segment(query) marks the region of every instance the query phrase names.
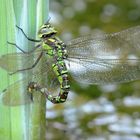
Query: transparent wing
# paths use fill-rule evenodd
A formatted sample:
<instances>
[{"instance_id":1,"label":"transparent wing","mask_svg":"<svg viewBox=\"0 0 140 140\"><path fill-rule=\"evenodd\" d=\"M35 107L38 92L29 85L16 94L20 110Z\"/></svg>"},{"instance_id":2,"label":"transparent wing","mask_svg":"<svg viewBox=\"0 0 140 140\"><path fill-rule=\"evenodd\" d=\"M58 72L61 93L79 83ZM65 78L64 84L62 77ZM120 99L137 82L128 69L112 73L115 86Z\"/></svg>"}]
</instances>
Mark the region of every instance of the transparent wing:
<instances>
[{"instance_id":1,"label":"transparent wing","mask_svg":"<svg viewBox=\"0 0 140 140\"><path fill-rule=\"evenodd\" d=\"M137 26L117 33L111 34L102 35L102 36L95 38L95 36L90 35L76 39L70 42L69 41L67 45L68 59L66 60L67 66L67 67L73 77L79 82L90 84L94 84L115 83L128 82L128 81L140 79L140 26Z\"/></svg>"},{"instance_id":2,"label":"transparent wing","mask_svg":"<svg viewBox=\"0 0 140 140\"><path fill-rule=\"evenodd\" d=\"M34 53L27 54L23 53L13 53L7 54L0 56L0 67L4 69L9 72L15 72L17 70L30 67L34 64L33 63L37 58L41 52L41 50L39 50Z\"/></svg>"},{"instance_id":3,"label":"transparent wing","mask_svg":"<svg viewBox=\"0 0 140 140\"><path fill-rule=\"evenodd\" d=\"M3 103L1 104L13 106L17 105L28 104L26 103L31 103L31 97L27 92L28 80L24 78L24 79L18 81L13 84L11 84L11 85L7 87L8 88L4 90L3 93L0 94L0 101Z\"/></svg>"},{"instance_id":4,"label":"transparent wing","mask_svg":"<svg viewBox=\"0 0 140 140\"><path fill-rule=\"evenodd\" d=\"M27 94L27 87L30 81L36 82L41 85L42 88L46 88L48 92L48 93L53 94L57 93L59 88L59 83L55 74L52 69L53 59L44 54L39 62L36 66L36 67L32 69L27 71L23 71L22 77L23 77L22 79L9 86L8 87L0 96L0 100L6 105L8 105L12 106L25 104L31 102L31 96L28 92ZM10 67L5 67L5 69L11 72L15 71L18 68L23 69L23 68L31 66L34 61L32 61L33 59L35 57L39 57L36 55L40 53L38 52L37 51L34 55L34 56L29 56L22 53L12 54L9 55L5 57L7 59L3 59L6 63L6 60L12 59L13 59L12 62L14 62L12 66ZM41 95L38 91L37 93L33 93L33 98L34 96L34 95L39 94L36 96L41 96ZM17 66L16 68L12 67L16 64L19 64L17 63L21 63L21 65ZM25 62L23 66L22 64L22 61ZM17 58L21 58L21 59L17 59ZM35 61L36 59L36 58L34 59ZM8 56L8 59L7 58Z\"/></svg>"}]
</instances>

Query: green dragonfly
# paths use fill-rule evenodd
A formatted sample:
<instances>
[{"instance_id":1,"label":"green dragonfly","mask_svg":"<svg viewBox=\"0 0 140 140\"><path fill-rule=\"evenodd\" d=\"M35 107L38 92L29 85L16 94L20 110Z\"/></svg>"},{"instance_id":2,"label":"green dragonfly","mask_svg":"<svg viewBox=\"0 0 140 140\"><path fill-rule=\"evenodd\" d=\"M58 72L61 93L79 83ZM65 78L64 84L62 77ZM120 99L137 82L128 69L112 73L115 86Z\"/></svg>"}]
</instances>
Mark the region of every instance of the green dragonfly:
<instances>
[{"instance_id":1,"label":"green dragonfly","mask_svg":"<svg viewBox=\"0 0 140 140\"><path fill-rule=\"evenodd\" d=\"M0 96L0 100L5 104L10 105L18 105L28 103L33 101L35 92L40 93L53 103L62 103L66 101L70 89L69 78L70 74L76 81L80 83L91 84L101 84L118 83L122 83L140 79L140 26L133 27L123 31L117 33L101 35L97 37L95 35L91 35L83 36L68 42L65 44L61 39L57 37L57 31L51 24L47 22L39 29L38 35L41 40L35 40L28 37L19 26L18 28L29 41L37 42L37 46L33 48L33 50L26 52L19 46L13 43L8 43L18 48L22 52L2 55L0 58L0 67L4 69L10 73L10 75L21 74L22 79L7 87Z\"/></svg>"}]
</instances>

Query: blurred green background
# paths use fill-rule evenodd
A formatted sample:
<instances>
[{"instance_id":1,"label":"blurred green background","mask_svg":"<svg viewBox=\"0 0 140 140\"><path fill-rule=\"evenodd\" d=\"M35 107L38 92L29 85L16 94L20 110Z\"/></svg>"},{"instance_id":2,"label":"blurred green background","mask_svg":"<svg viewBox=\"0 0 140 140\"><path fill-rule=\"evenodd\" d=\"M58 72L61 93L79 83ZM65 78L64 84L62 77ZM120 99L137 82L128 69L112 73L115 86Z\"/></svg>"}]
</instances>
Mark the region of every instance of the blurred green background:
<instances>
[{"instance_id":1,"label":"blurred green background","mask_svg":"<svg viewBox=\"0 0 140 140\"><path fill-rule=\"evenodd\" d=\"M67 102L63 104L57 105L53 105L48 100L47 105L47 110L46 114L47 120L47 140L58 140L62 139L73 140L139 140L140 132L140 82L136 81L124 84L114 85L115 84L110 85L96 86L78 85L75 81L71 80L71 91L68 98ZM133 26L139 25L140 21L140 0L69 0L50 0L50 11L49 15L51 18L51 22L57 29L62 40L67 41L78 37L83 35L92 33L96 35L101 32L111 33L123 30Z\"/></svg>"},{"instance_id":2,"label":"blurred green background","mask_svg":"<svg viewBox=\"0 0 140 140\"><path fill-rule=\"evenodd\" d=\"M23 138L23 130L26 139L31 139L27 135L32 135L34 139L38 139L46 133L46 139L49 140L140 140L140 81L136 81L123 84L98 85L81 85L77 83L72 79L70 79L71 89L67 101L64 103L55 105L48 101L46 107L46 129L45 126L44 116L45 104L37 107L35 104L31 105L11 107L0 106L1 115L0 116L1 123L0 132L0 140L6 136L6 140L13 138L15 140L16 138L15 134ZM120 31L140 24L140 0L50 0L50 8L49 15L51 18L50 22L58 31L58 36L65 42L83 35L89 34L93 33L96 37L103 33L111 33ZM5 7L8 14L9 22L7 22L6 26L0 26L0 28L6 30L10 33L8 24L12 21L10 19L15 17L11 17L12 10L6 5ZM44 16L43 11L40 7L41 12L37 15L29 11L32 9L28 7L29 13L33 18L40 18L40 22L44 22L47 18L41 20ZM32 20L33 26L29 25L29 30L35 31L31 33L35 36L36 24L36 20ZM20 11L23 5L17 0L13 0L18 4L13 5ZM3 71L1 79L5 79L0 83L2 89L6 81L3 73L8 74L4 71ZM29 2L32 7L40 0L22 1L20 2ZM1 41L7 35L3 32L0 37ZM20 119L22 125L17 125L18 120L17 115ZM26 28L26 23L23 23L23 30L24 25ZM8 75L6 75L7 79L10 79ZM18 15L20 12L14 12ZM1 54L4 54L1 48ZM4 128L6 130L4 134L3 133ZM24 13L27 18L31 19ZM12 30L15 28L13 24ZM21 16L18 17L23 20ZM2 43L0 47L4 46ZM34 130L32 132L31 126ZM21 21L19 20L18 26ZM3 23L2 19L0 23ZM38 137L35 135L41 135ZM5 38L6 42L7 38Z\"/></svg>"}]
</instances>

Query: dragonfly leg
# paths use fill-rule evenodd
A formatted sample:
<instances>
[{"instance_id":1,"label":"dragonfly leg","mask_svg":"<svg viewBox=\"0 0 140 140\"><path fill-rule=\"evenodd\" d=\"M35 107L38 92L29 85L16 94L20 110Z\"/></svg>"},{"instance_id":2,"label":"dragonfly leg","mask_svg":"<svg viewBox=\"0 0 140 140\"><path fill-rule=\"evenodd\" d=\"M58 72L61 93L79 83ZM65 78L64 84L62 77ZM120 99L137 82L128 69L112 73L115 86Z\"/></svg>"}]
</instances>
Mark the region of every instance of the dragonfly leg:
<instances>
[{"instance_id":1,"label":"dragonfly leg","mask_svg":"<svg viewBox=\"0 0 140 140\"><path fill-rule=\"evenodd\" d=\"M34 101L33 94L34 91L40 91L41 90L41 86L38 84L36 83L38 82L29 82L27 88L28 95L29 95L32 102Z\"/></svg>"},{"instance_id":2,"label":"dragonfly leg","mask_svg":"<svg viewBox=\"0 0 140 140\"><path fill-rule=\"evenodd\" d=\"M16 73L21 72L32 69L37 65L43 54L43 52L40 53L40 54L33 65L30 67L24 69L20 69L14 72L8 74L12 75Z\"/></svg>"},{"instance_id":3,"label":"dragonfly leg","mask_svg":"<svg viewBox=\"0 0 140 140\"><path fill-rule=\"evenodd\" d=\"M35 82L29 82L27 89L27 90L30 95L31 100L33 101L33 90L37 90L36 91L41 89L39 85Z\"/></svg>"},{"instance_id":4,"label":"dragonfly leg","mask_svg":"<svg viewBox=\"0 0 140 140\"><path fill-rule=\"evenodd\" d=\"M33 48L33 49L27 52L20 48L17 44L7 41L7 43L16 47L17 48L22 52L26 54L29 54L33 52L38 48L42 46L38 45Z\"/></svg>"},{"instance_id":5,"label":"dragonfly leg","mask_svg":"<svg viewBox=\"0 0 140 140\"><path fill-rule=\"evenodd\" d=\"M28 41L36 42L40 42L42 40L36 40L31 38L27 36L23 30L23 29L16 25L17 28L22 32L26 39L30 40Z\"/></svg>"}]
</instances>

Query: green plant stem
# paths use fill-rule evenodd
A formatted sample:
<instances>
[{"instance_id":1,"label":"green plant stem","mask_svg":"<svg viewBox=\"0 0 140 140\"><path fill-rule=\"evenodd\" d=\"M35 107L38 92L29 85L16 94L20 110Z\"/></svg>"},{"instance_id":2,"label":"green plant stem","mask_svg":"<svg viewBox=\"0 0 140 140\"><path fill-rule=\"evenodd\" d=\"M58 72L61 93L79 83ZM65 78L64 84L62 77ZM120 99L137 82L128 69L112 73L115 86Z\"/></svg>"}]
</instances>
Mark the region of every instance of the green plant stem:
<instances>
[{"instance_id":1,"label":"green plant stem","mask_svg":"<svg viewBox=\"0 0 140 140\"><path fill-rule=\"evenodd\" d=\"M20 26L27 34L29 36L32 38L36 38L37 32L40 26L47 20L48 16L48 1L50 0L29 0L31 1L25 0L0 0L1 3L0 8L0 46L1 52L0 50L0 55L4 54L9 53L15 52L17 50L13 47L9 47L9 45L7 45L7 41L15 42L22 41L22 44L23 48L27 50L34 46L35 44L31 46L26 39L22 40L20 36L16 35L16 25ZM5 106L2 104L0 104L0 121L1 119L0 128L0 139L3 140L45 140L46 130L46 120L45 116L46 112L46 100L44 96L40 96L40 102L38 103L29 104L20 106L10 107L12 106ZM1 91L9 85L18 79L18 77L17 76L10 78L10 77L5 71L0 69L0 80L1 78L0 87Z\"/></svg>"}]
</instances>

